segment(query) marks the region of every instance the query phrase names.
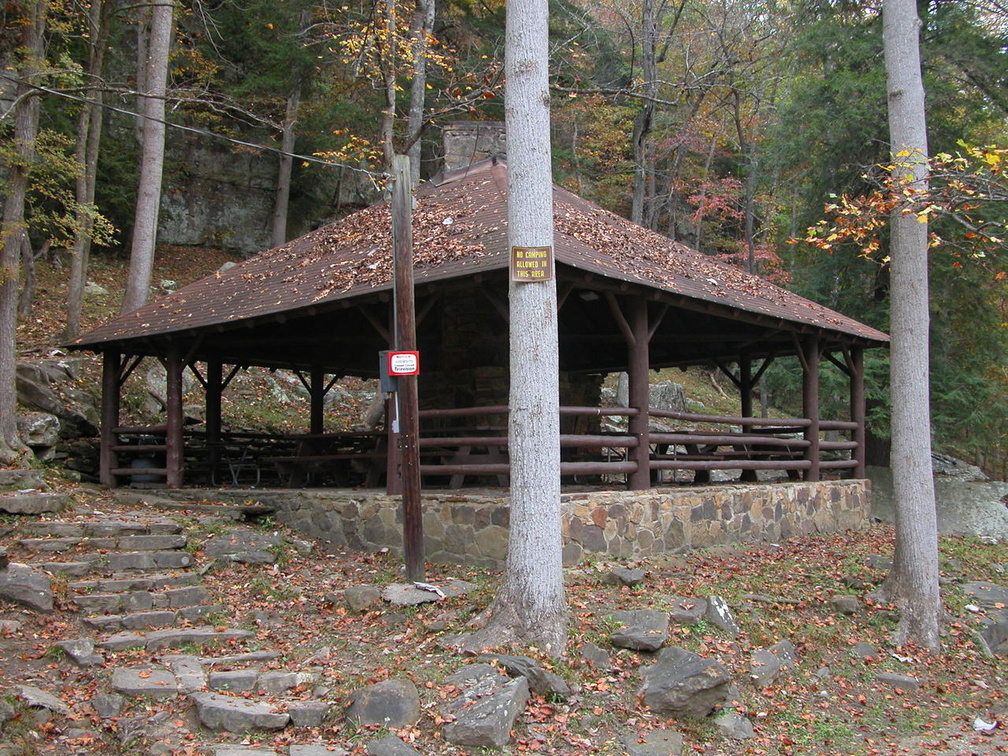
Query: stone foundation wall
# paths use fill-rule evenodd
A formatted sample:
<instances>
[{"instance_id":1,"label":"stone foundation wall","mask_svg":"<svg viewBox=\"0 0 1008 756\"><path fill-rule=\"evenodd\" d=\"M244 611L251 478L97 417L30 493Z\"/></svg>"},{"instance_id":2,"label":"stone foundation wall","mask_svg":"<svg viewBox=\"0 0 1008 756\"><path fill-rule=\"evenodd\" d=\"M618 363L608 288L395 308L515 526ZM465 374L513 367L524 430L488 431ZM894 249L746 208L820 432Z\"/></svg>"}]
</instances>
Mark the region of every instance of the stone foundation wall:
<instances>
[{"instance_id":1,"label":"stone foundation wall","mask_svg":"<svg viewBox=\"0 0 1008 756\"><path fill-rule=\"evenodd\" d=\"M779 541L795 535L860 528L868 524L870 484L865 480L739 485L636 492L608 491L563 494L564 564L571 566L586 556L633 558L659 554L685 548L701 548L722 544ZM318 539L363 550L402 549L400 498L359 491L309 491L257 492L256 498L277 507L278 520ZM425 551L428 562L460 562L494 568L502 566L506 555L509 511L505 498L440 491L423 495Z\"/></svg>"}]
</instances>

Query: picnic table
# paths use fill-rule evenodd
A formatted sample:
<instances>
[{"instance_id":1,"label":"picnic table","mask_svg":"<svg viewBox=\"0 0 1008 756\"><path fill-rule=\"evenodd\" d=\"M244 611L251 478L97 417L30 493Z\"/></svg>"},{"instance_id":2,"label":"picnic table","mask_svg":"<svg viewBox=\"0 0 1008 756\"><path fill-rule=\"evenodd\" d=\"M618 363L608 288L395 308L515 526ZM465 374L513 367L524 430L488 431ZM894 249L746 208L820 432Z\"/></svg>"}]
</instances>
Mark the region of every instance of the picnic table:
<instances>
[{"instance_id":1,"label":"picnic table","mask_svg":"<svg viewBox=\"0 0 1008 756\"><path fill-rule=\"evenodd\" d=\"M381 476L384 472L387 453L385 433L378 431L356 431L350 432L315 434L290 434L283 437L292 447L290 452L278 455L268 455L261 458L261 462L274 468L283 484L291 486L304 486L312 484L345 486L359 484L369 487L377 486Z\"/></svg>"}]
</instances>

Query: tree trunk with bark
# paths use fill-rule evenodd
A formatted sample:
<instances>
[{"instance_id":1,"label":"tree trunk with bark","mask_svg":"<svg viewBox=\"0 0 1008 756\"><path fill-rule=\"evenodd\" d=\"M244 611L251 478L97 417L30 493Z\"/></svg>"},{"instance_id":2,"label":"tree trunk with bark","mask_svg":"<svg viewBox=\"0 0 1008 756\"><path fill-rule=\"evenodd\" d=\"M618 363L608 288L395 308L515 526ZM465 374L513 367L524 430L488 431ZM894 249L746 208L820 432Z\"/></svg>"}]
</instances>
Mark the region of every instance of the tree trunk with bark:
<instances>
[{"instance_id":1,"label":"tree trunk with bark","mask_svg":"<svg viewBox=\"0 0 1008 756\"><path fill-rule=\"evenodd\" d=\"M24 4L26 14L22 44L24 58L20 68L13 109L13 155L5 167L7 178L0 236L0 463L10 464L26 457L31 452L17 435L16 351L16 335L20 257L25 235L25 201L31 169L36 158L35 145L39 121L39 93L30 86L38 83L44 56L44 40L48 3L44 0L32 0Z\"/></svg>"},{"instance_id":2,"label":"tree trunk with bark","mask_svg":"<svg viewBox=\"0 0 1008 756\"><path fill-rule=\"evenodd\" d=\"M145 85L141 99L141 112L143 119L140 175L128 274L121 312L128 313L142 306L148 299L154 260L164 158L165 130L165 103L169 52L173 19L173 5L171 0L162 0L151 7L150 30L143 78Z\"/></svg>"},{"instance_id":3,"label":"tree trunk with bark","mask_svg":"<svg viewBox=\"0 0 1008 756\"><path fill-rule=\"evenodd\" d=\"M928 225L919 221L916 213L896 210L891 217L891 367L892 439L891 462L894 483L896 543L893 567L879 593L898 606L901 615L894 639L899 644L910 641L934 650L940 647L939 628L942 612L938 581L937 520L931 458L929 392ZM919 53L919 21L914 0L884 0L883 26L893 172L900 183L905 175L913 174L912 188L923 191L928 182L928 154L923 86Z\"/></svg>"},{"instance_id":4,"label":"tree trunk with bark","mask_svg":"<svg viewBox=\"0 0 1008 756\"><path fill-rule=\"evenodd\" d=\"M382 114L381 133L383 152L386 169L390 174L395 153L394 138L394 129L396 110L396 60L398 53L397 36L396 0L384 0L387 47L383 62L383 79L385 98L385 107Z\"/></svg>"},{"instance_id":5,"label":"tree trunk with bark","mask_svg":"<svg viewBox=\"0 0 1008 756\"><path fill-rule=\"evenodd\" d=\"M650 198L649 189L654 172L654 167L650 147L650 140L654 125L655 101L658 89L657 73L658 51L658 35L653 0L643 0L641 14L641 56L644 91L642 105L635 118L632 137L634 166L632 190L631 221L642 226L647 220L646 206Z\"/></svg>"},{"instance_id":6,"label":"tree trunk with bark","mask_svg":"<svg viewBox=\"0 0 1008 756\"><path fill-rule=\"evenodd\" d=\"M37 261L45 259L50 254L52 239L47 239L39 250L35 251L27 234L22 234L21 270L21 288L17 310L17 314L19 318L27 317L32 311L37 285Z\"/></svg>"},{"instance_id":7,"label":"tree trunk with bark","mask_svg":"<svg viewBox=\"0 0 1008 756\"><path fill-rule=\"evenodd\" d=\"M424 127L424 122L427 82L427 58L429 47L429 37L432 31L435 18L436 0L417 0L411 26L413 45L413 74L410 93L410 102L407 125L408 155L410 159L411 183L413 190L419 185L422 153L421 148L421 137Z\"/></svg>"},{"instance_id":8,"label":"tree trunk with bark","mask_svg":"<svg viewBox=\"0 0 1008 756\"><path fill-rule=\"evenodd\" d=\"M63 335L65 342L74 339L80 333L84 292L86 282L93 227L93 215L97 168L103 122L103 90L101 83L104 71L104 59L109 35L111 2L95 0L91 4L88 15L89 37L88 85L85 89L85 97L91 104L82 107L78 120L78 129L75 148L75 157L80 171L76 180L77 224L71 258L67 305L67 320Z\"/></svg>"},{"instance_id":9,"label":"tree trunk with bark","mask_svg":"<svg viewBox=\"0 0 1008 756\"><path fill-rule=\"evenodd\" d=\"M509 446L511 461L510 529L506 569L502 587L485 615L488 624L465 643L468 647L497 646L508 643L533 645L552 656L562 654L567 638L567 611L563 580L560 505L560 474L557 303L555 280L510 283L510 387ZM512 0L507 6L505 115L508 138L508 234L511 247L553 247L553 231L548 68L547 3L543 0Z\"/></svg>"},{"instance_id":10,"label":"tree trunk with bark","mask_svg":"<svg viewBox=\"0 0 1008 756\"><path fill-rule=\"evenodd\" d=\"M279 247L287 241L287 221L293 164L293 151L295 144L295 126L300 103L301 91L300 85L288 97L282 137L281 152L278 173L273 219L272 243L274 247Z\"/></svg>"}]
</instances>

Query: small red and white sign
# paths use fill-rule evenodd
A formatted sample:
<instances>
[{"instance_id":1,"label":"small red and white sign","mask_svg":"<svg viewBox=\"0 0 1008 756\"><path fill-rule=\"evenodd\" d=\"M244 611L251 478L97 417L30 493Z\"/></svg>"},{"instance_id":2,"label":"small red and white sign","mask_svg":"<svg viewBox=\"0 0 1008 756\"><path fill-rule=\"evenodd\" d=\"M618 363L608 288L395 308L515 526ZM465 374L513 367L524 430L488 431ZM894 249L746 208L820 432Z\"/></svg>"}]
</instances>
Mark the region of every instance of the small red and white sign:
<instances>
[{"instance_id":1,"label":"small red and white sign","mask_svg":"<svg viewBox=\"0 0 1008 756\"><path fill-rule=\"evenodd\" d=\"M419 362L419 352L415 351L390 351L388 354L388 374L392 376L398 376L419 375L420 371Z\"/></svg>"}]
</instances>

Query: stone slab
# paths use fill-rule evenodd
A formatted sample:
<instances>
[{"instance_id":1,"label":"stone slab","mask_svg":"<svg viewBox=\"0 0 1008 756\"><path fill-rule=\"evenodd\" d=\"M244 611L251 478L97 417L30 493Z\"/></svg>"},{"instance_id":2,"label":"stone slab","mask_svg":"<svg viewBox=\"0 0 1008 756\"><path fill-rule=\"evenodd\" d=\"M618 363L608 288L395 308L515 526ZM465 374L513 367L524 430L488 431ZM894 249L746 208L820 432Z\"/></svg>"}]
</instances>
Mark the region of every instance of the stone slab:
<instances>
[{"instance_id":1,"label":"stone slab","mask_svg":"<svg viewBox=\"0 0 1008 756\"><path fill-rule=\"evenodd\" d=\"M241 640L255 637L253 632L235 629L229 629L218 631L210 627L198 627L196 628L157 630L147 634L143 640L144 647L148 650L158 650L164 648L176 648L190 644L204 645L222 641Z\"/></svg>"},{"instance_id":2,"label":"stone slab","mask_svg":"<svg viewBox=\"0 0 1008 756\"><path fill-rule=\"evenodd\" d=\"M65 494L34 492L32 493L21 493L0 495L0 512L22 515L34 515L60 512L65 508L69 499Z\"/></svg>"},{"instance_id":3,"label":"stone slab","mask_svg":"<svg viewBox=\"0 0 1008 756\"><path fill-rule=\"evenodd\" d=\"M323 701L299 701L288 702L287 711L290 716L292 725L300 727L321 727L329 711L329 704Z\"/></svg>"},{"instance_id":4,"label":"stone slab","mask_svg":"<svg viewBox=\"0 0 1008 756\"><path fill-rule=\"evenodd\" d=\"M207 686L213 690L221 690L236 693L255 691L259 672L256 668L251 669L211 672L208 677Z\"/></svg>"},{"instance_id":5,"label":"stone slab","mask_svg":"<svg viewBox=\"0 0 1008 756\"><path fill-rule=\"evenodd\" d=\"M291 745L289 748L289 756L346 756L349 752L343 748L332 744L330 745Z\"/></svg>"},{"instance_id":6,"label":"stone slab","mask_svg":"<svg viewBox=\"0 0 1008 756\"><path fill-rule=\"evenodd\" d=\"M179 692L175 676L168 670L145 667L121 668L113 670L111 684L113 690L127 697L136 698L166 699L176 696Z\"/></svg>"},{"instance_id":7,"label":"stone slab","mask_svg":"<svg viewBox=\"0 0 1008 756\"><path fill-rule=\"evenodd\" d=\"M15 688L17 697L23 701L27 706L37 708L43 708L64 716L68 714L70 710L68 706L56 696L35 686L25 685L20 685Z\"/></svg>"},{"instance_id":8,"label":"stone slab","mask_svg":"<svg viewBox=\"0 0 1008 756\"><path fill-rule=\"evenodd\" d=\"M22 605L39 612L47 613L53 611L54 605L54 597L48 576L41 571L27 565L16 563L9 563L6 569L0 571L0 599L5 599Z\"/></svg>"},{"instance_id":9,"label":"stone slab","mask_svg":"<svg viewBox=\"0 0 1008 756\"><path fill-rule=\"evenodd\" d=\"M122 627L127 630L144 630L154 628L161 628L174 625L177 620L175 613L171 611L149 611L147 612L137 612L123 616L121 620Z\"/></svg>"},{"instance_id":10,"label":"stone slab","mask_svg":"<svg viewBox=\"0 0 1008 756\"><path fill-rule=\"evenodd\" d=\"M269 704L212 693L196 692L188 696L195 706L201 723L206 727L213 730L242 733L252 730L278 730L286 727L291 717L285 712L278 712Z\"/></svg>"}]
</instances>

